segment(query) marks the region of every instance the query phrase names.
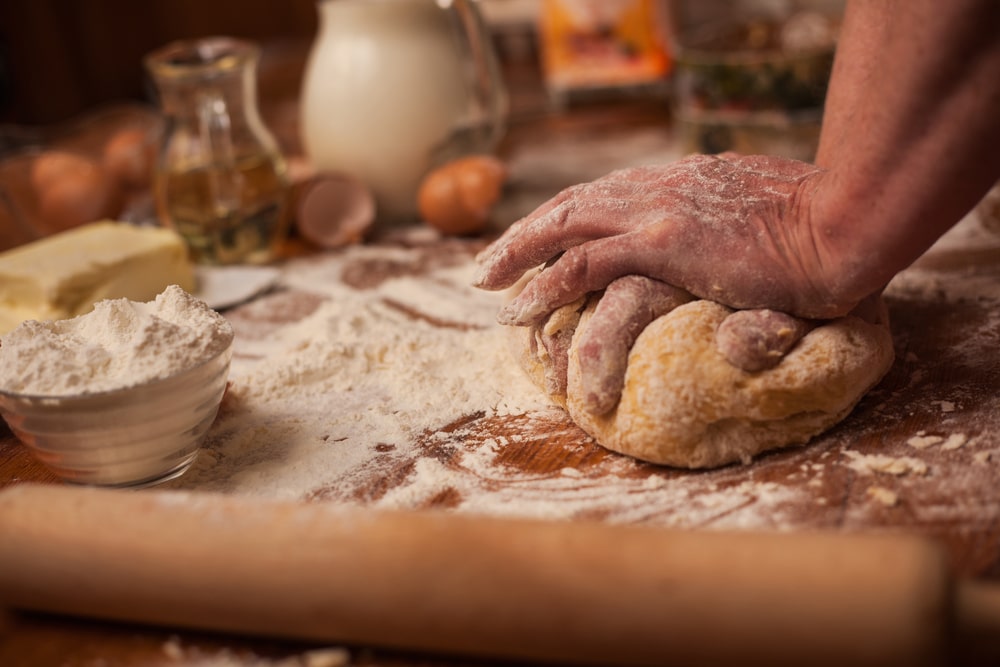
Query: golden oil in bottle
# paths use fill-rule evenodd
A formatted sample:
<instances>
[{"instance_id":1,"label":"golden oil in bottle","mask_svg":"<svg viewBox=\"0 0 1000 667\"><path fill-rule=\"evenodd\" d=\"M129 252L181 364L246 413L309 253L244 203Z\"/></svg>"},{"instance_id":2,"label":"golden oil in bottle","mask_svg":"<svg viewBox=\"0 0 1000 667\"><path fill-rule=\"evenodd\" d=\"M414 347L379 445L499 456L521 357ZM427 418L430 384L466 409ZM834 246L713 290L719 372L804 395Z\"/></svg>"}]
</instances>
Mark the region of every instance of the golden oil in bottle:
<instances>
[{"instance_id":1,"label":"golden oil in bottle","mask_svg":"<svg viewBox=\"0 0 1000 667\"><path fill-rule=\"evenodd\" d=\"M205 264L265 263L273 259L278 245L284 240L288 227L287 198L288 187L283 158L275 154L259 153L235 160L232 164L187 165L175 164L158 174L156 186L159 215L162 221L181 235L188 245L194 262Z\"/></svg>"}]
</instances>

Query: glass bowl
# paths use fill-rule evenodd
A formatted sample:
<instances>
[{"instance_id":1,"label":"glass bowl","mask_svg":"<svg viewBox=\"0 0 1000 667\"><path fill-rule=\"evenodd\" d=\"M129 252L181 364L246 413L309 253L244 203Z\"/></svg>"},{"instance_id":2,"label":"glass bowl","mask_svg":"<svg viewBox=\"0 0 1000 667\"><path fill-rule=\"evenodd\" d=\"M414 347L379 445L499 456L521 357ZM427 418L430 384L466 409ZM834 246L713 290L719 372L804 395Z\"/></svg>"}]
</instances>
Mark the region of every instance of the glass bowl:
<instances>
[{"instance_id":1,"label":"glass bowl","mask_svg":"<svg viewBox=\"0 0 1000 667\"><path fill-rule=\"evenodd\" d=\"M232 352L232 340L217 356L171 376L122 389L68 396L43 396L0 392L0 413L18 438L37 459L65 481L85 485L116 487L144 487L167 481L184 473L195 460L203 439L214 420L226 388Z\"/></svg>"}]
</instances>

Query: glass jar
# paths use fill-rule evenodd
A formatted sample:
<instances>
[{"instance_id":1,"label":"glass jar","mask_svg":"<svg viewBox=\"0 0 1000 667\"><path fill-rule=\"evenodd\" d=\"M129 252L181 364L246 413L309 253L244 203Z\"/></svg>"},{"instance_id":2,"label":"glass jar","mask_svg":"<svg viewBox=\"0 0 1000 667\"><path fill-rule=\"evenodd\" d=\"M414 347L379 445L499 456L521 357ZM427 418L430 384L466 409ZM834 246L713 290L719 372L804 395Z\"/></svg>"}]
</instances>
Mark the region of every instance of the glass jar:
<instances>
[{"instance_id":1,"label":"glass jar","mask_svg":"<svg viewBox=\"0 0 1000 667\"><path fill-rule=\"evenodd\" d=\"M157 158L154 179L154 192L159 219L186 239L194 261L205 264L266 263L272 259L288 228L286 165L275 140L258 115L256 78L260 49L255 43L224 37L175 42L149 54L144 62L155 83L166 122Z\"/></svg>"},{"instance_id":2,"label":"glass jar","mask_svg":"<svg viewBox=\"0 0 1000 667\"><path fill-rule=\"evenodd\" d=\"M316 170L346 172L362 180L375 194L379 224L416 220L416 194L421 180L429 170L449 160L472 153L490 153L502 135L506 111L506 96L490 37L474 0L320 0L318 6L320 27L307 61L301 101L303 147Z\"/></svg>"}]
</instances>

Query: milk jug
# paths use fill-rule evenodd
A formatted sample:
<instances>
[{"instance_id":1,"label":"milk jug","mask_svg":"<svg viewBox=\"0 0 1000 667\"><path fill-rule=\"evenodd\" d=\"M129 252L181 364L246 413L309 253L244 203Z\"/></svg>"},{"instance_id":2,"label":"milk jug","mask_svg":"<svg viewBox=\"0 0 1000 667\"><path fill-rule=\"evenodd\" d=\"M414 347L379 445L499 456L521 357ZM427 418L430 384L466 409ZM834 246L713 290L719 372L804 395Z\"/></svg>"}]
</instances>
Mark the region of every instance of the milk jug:
<instances>
[{"instance_id":1,"label":"milk jug","mask_svg":"<svg viewBox=\"0 0 1000 667\"><path fill-rule=\"evenodd\" d=\"M422 177L434 167L463 154L491 152L502 135L506 109L506 97L495 54L480 12L473 0L319 0L319 30L306 64L301 101L302 143L307 156L316 170L346 172L362 180L375 194L379 222L397 223L416 220L416 194Z\"/></svg>"}]
</instances>

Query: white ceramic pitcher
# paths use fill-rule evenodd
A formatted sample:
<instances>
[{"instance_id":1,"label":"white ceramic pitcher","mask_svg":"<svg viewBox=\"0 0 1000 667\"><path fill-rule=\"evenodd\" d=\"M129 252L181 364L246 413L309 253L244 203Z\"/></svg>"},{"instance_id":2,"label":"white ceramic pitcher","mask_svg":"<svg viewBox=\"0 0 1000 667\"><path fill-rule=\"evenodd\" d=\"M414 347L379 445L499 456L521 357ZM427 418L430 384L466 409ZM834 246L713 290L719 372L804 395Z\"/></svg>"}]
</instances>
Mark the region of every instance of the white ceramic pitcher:
<instances>
[{"instance_id":1,"label":"white ceramic pitcher","mask_svg":"<svg viewBox=\"0 0 1000 667\"><path fill-rule=\"evenodd\" d=\"M449 159L473 152L491 152L502 134L506 110L506 97L495 54L475 0L319 0L319 30L307 63L302 94L302 141L308 157L316 169L347 172L361 179L375 193L379 221L397 222L416 219L416 192L427 171Z\"/></svg>"}]
</instances>

